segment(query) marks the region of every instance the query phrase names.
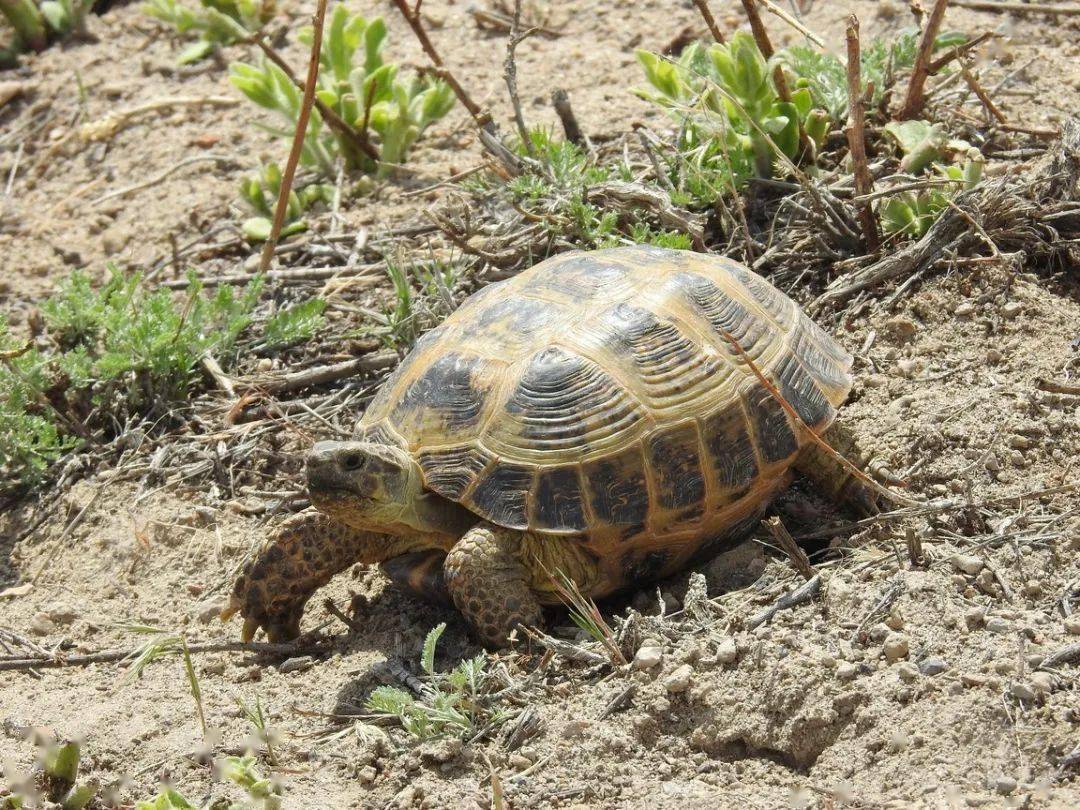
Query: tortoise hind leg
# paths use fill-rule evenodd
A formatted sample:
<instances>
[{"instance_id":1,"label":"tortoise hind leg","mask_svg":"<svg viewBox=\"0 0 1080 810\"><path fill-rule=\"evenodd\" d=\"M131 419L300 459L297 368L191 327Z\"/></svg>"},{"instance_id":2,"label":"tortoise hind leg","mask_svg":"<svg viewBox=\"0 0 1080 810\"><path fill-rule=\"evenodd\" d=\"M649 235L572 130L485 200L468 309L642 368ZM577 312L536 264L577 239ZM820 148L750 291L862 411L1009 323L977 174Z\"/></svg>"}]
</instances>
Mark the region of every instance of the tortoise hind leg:
<instances>
[{"instance_id":1,"label":"tortoise hind leg","mask_svg":"<svg viewBox=\"0 0 1080 810\"><path fill-rule=\"evenodd\" d=\"M521 533L488 524L481 524L467 532L447 555L444 567L446 584L455 605L470 623L485 646L495 648L506 646L509 634L520 625L537 626L542 623L541 607L529 584L531 578L524 562Z\"/></svg>"},{"instance_id":2,"label":"tortoise hind leg","mask_svg":"<svg viewBox=\"0 0 1080 810\"><path fill-rule=\"evenodd\" d=\"M832 501L848 506L861 516L868 517L880 512L878 493L855 475L852 471L815 441L804 446L795 465L796 469L810 479L818 489ZM833 449L858 468L864 469L868 458L860 449L856 438L850 430L837 422L826 430L822 437Z\"/></svg>"}]
</instances>

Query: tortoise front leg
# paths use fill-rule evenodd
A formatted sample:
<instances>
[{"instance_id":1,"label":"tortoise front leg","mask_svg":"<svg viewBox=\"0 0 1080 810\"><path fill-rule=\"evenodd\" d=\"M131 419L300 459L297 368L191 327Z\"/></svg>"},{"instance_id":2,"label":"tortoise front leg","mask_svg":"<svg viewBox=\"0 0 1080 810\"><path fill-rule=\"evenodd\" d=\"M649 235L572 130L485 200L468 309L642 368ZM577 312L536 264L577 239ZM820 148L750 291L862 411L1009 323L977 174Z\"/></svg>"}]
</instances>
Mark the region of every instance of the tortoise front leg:
<instances>
[{"instance_id":1,"label":"tortoise front leg","mask_svg":"<svg viewBox=\"0 0 1080 810\"><path fill-rule=\"evenodd\" d=\"M488 524L482 524L467 532L448 553L444 565L445 582L455 605L473 627L484 645L493 648L506 647L509 634L520 625L542 625L541 607L529 584L531 578L522 557L521 533Z\"/></svg>"},{"instance_id":2,"label":"tortoise front leg","mask_svg":"<svg viewBox=\"0 0 1080 810\"><path fill-rule=\"evenodd\" d=\"M354 563L376 563L403 552L403 539L377 533L356 530L312 508L287 520L254 560L247 564L235 584L230 601L220 615L225 621L238 611L245 620L241 636L243 641L250 641L261 627L272 642L288 641L299 635L300 622L306 603L312 594L334 576Z\"/></svg>"}]
</instances>

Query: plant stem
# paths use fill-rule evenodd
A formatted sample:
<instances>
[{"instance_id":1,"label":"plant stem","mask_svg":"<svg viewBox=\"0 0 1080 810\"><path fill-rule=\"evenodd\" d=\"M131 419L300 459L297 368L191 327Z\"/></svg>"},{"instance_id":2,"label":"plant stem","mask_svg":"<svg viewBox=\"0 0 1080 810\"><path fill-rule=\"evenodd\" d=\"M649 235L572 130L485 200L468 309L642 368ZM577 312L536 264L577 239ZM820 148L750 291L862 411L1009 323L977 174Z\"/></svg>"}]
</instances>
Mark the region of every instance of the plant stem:
<instances>
[{"instance_id":1,"label":"plant stem","mask_svg":"<svg viewBox=\"0 0 1080 810\"><path fill-rule=\"evenodd\" d=\"M7 19L15 31L19 43L37 52L43 50L46 44L46 31L43 18L36 4L31 0L0 0L0 14Z\"/></svg>"},{"instance_id":2,"label":"plant stem","mask_svg":"<svg viewBox=\"0 0 1080 810\"><path fill-rule=\"evenodd\" d=\"M327 4L327 0L318 0L316 12L313 18L313 37L307 77L292 146L282 178L270 235L263 247L260 259L260 272L264 273L269 269L288 208L289 196L306 135L317 84L324 22Z\"/></svg>"},{"instance_id":3,"label":"plant stem","mask_svg":"<svg viewBox=\"0 0 1080 810\"><path fill-rule=\"evenodd\" d=\"M847 73L849 100L847 125L845 131L848 142L854 176L856 197L873 193L873 181L868 167L865 144L865 129L861 75L859 21L855 15L851 15L848 20L846 31L847 55ZM881 245L871 202L857 202L858 216L868 251L876 252Z\"/></svg>"},{"instance_id":4,"label":"plant stem","mask_svg":"<svg viewBox=\"0 0 1080 810\"><path fill-rule=\"evenodd\" d=\"M698 9L715 41L721 44L725 44L726 40L719 28L707 4L707 0L694 0L694 4Z\"/></svg>"},{"instance_id":5,"label":"plant stem","mask_svg":"<svg viewBox=\"0 0 1080 810\"><path fill-rule=\"evenodd\" d=\"M921 113L925 102L925 84L929 74L929 66L935 43L949 0L935 0L934 4L919 43L917 56L909 83L905 99L900 111L896 116L898 120L912 119Z\"/></svg>"}]
</instances>

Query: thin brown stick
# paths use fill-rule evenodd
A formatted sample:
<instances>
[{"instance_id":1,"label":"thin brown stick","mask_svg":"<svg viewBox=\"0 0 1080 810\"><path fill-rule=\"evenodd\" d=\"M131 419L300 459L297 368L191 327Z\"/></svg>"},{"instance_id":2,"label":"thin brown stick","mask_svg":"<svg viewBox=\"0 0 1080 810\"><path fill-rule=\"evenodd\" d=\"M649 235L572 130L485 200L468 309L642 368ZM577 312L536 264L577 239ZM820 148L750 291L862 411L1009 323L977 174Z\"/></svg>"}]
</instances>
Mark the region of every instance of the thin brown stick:
<instances>
[{"instance_id":1,"label":"thin brown stick","mask_svg":"<svg viewBox=\"0 0 1080 810\"><path fill-rule=\"evenodd\" d=\"M934 75L947 65L956 59L963 56L984 42L990 39L999 37L1000 35L994 32L984 32L984 33L972 39L958 45L952 48L940 57L930 62L927 68L929 74Z\"/></svg>"},{"instance_id":2,"label":"thin brown stick","mask_svg":"<svg viewBox=\"0 0 1080 810\"><path fill-rule=\"evenodd\" d=\"M855 15L849 15L846 31L847 57L847 77L849 97L847 126L845 130L852 162L856 196L873 194L873 182L868 165L865 143L865 117L862 91L859 22ZM858 216L868 252L876 252L880 246L880 238L876 219L870 201L857 203Z\"/></svg>"},{"instance_id":3,"label":"thin brown stick","mask_svg":"<svg viewBox=\"0 0 1080 810\"><path fill-rule=\"evenodd\" d=\"M506 56L504 62L504 78L512 105L515 123L523 146L528 154L532 157L534 151L522 110L519 98L517 80L516 49L518 45L534 32L534 28L521 33L520 27L521 11L521 0L515 0L513 20L507 43Z\"/></svg>"},{"instance_id":4,"label":"thin brown stick","mask_svg":"<svg viewBox=\"0 0 1080 810\"><path fill-rule=\"evenodd\" d=\"M259 266L260 272L265 273L269 270L287 211L289 198L307 130L314 99L319 70L323 28L327 4L327 0L318 0L316 12L313 18L313 35L307 77L297 121L292 145L282 177L273 221L269 237L263 247Z\"/></svg>"},{"instance_id":5,"label":"thin brown stick","mask_svg":"<svg viewBox=\"0 0 1080 810\"><path fill-rule=\"evenodd\" d=\"M822 582L819 574L793 590L784 594L772 604L758 612L747 621L746 628L752 630L769 620L780 611L789 609L805 602L810 601L820 593Z\"/></svg>"},{"instance_id":6,"label":"thin brown stick","mask_svg":"<svg viewBox=\"0 0 1080 810\"><path fill-rule=\"evenodd\" d=\"M898 120L906 120L916 117L922 111L925 101L925 84L929 74L929 66L935 42L942 23L949 0L935 0L930 14L920 40L912 75L909 82L905 99L900 111L896 116Z\"/></svg>"},{"instance_id":7,"label":"thin brown stick","mask_svg":"<svg viewBox=\"0 0 1080 810\"><path fill-rule=\"evenodd\" d=\"M905 531L905 539L908 556L912 567L922 567L925 563L925 558L920 535L913 527L907 527Z\"/></svg>"},{"instance_id":8,"label":"thin brown stick","mask_svg":"<svg viewBox=\"0 0 1080 810\"><path fill-rule=\"evenodd\" d=\"M1069 395L1080 396L1080 385L1061 382L1040 377L1036 379L1035 384L1036 388L1043 391Z\"/></svg>"},{"instance_id":9,"label":"thin brown stick","mask_svg":"<svg viewBox=\"0 0 1080 810\"><path fill-rule=\"evenodd\" d=\"M372 144L367 136L367 130L366 121L360 129L355 128L343 119L331 108L315 96L313 102L329 128L351 141L355 146L372 160L378 162L380 158L380 154L377 148ZM262 35L255 37L255 42L262 50L269 60L280 68L299 90L306 92L305 83L295 75L291 68L270 44L266 42Z\"/></svg>"},{"instance_id":10,"label":"thin brown stick","mask_svg":"<svg viewBox=\"0 0 1080 810\"><path fill-rule=\"evenodd\" d=\"M698 9L705 22L705 23L714 39L717 43L724 44L726 40L723 34L720 30L709 8L706 0L694 0L694 4Z\"/></svg>"},{"instance_id":11,"label":"thin brown stick","mask_svg":"<svg viewBox=\"0 0 1080 810\"><path fill-rule=\"evenodd\" d=\"M961 59L961 73L966 83L979 100L988 113L1001 124L1007 123L1007 119L979 83L966 64Z\"/></svg>"},{"instance_id":12,"label":"thin brown stick","mask_svg":"<svg viewBox=\"0 0 1080 810\"><path fill-rule=\"evenodd\" d=\"M560 120L567 140L577 145L582 145L586 142L569 100L566 90L559 88L552 91L552 103L556 113Z\"/></svg>"},{"instance_id":13,"label":"thin brown stick","mask_svg":"<svg viewBox=\"0 0 1080 810\"><path fill-rule=\"evenodd\" d=\"M1054 5L1043 3L995 2L988 0L954 0L954 5L969 9L1002 13L1037 13L1071 15L1080 15L1080 5Z\"/></svg>"},{"instance_id":14,"label":"thin brown stick","mask_svg":"<svg viewBox=\"0 0 1080 810\"><path fill-rule=\"evenodd\" d=\"M401 360L396 353L384 352L323 366L318 366L298 371L275 375L240 379L235 382L253 390L274 393L278 393L300 389L329 382L363 373L378 371L393 367Z\"/></svg>"},{"instance_id":15,"label":"thin brown stick","mask_svg":"<svg viewBox=\"0 0 1080 810\"><path fill-rule=\"evenodd\" d=\"M132 658L139 653L140 648L102 651L95 653L75 655L63 655L58 653L55 657L33 657L13 659L0 659L0 671L87 666L97 663L111 663L120 662ZM241 652L248 652L279 655L295 655L301 653L320 652L322 648L311 644L242 642L218 642L188 645L188 653Z\"/></svg>"},{"instance_id":16,"label":"thin brown stick","mask_svg":"<svg viewBox=\"0 0 1080 810\"><path fill-rule=\"evenodd\" d=\"M779 547L788 557L794 568L807 580L812 579L816 573L805 552L792 537L779 517L773 516L762 522L773 537Z\"/></svg>"},{"instance_id":17,"label":"thin brown stick","mask_svg":"<svg viewBox=\"0 0 1080 810\"><path fill-rule=\"evenodd\" d=\"M310 267L291 268L282 270L271 270L264 274L258 273L239 273L199 278L203 287L226 285L237 285L246 284L258 277L268 280L288 282L321 281L337 278L371 277L372 284L378 278L372 274L376 271L385 269L385 263L378 263L354 266ZM158 286L169 289L186 289L189 284L188 279L165 281Z\"/></svg>"},{"instance_id":18,"label":"thin brown stick","mask_svg":"<svg viewBox=\"0 0 1080 810\"><path fill-rule=\"evenodd\" d=\"M776 16L807 38L820 48L825 48L827 43L818 35L807 27L801 22L771 0L758 0L768 11Z\"/></svg>"}]
</instances>

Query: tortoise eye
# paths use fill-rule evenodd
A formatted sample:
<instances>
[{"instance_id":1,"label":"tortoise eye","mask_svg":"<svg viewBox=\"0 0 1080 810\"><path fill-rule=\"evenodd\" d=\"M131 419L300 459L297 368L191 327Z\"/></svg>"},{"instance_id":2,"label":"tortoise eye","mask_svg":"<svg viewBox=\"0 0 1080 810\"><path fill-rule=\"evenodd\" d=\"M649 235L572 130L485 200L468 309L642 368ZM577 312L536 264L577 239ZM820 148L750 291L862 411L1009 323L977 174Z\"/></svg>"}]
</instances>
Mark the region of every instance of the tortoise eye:
<instances>
[{"instance_id":1,"label":"tortoise eye","mask_svg":"<svg viewBox=\"0 0 1080 810\"><path fill-rule=\"evenodd\" d=\"M348 452L342 458L342 465L345 470L352 471L361 469L365 465L366 458L363 454L356 452Z\"/></svg>"}]
</instances>

